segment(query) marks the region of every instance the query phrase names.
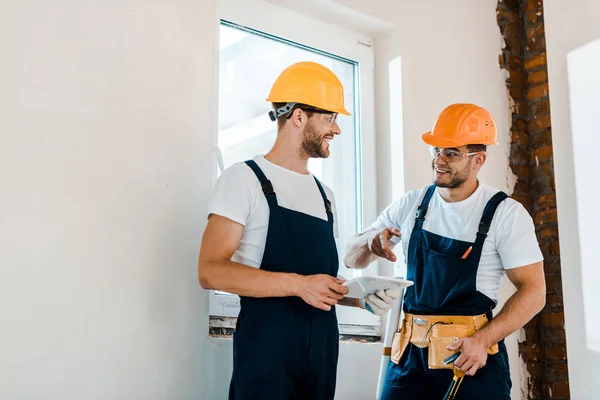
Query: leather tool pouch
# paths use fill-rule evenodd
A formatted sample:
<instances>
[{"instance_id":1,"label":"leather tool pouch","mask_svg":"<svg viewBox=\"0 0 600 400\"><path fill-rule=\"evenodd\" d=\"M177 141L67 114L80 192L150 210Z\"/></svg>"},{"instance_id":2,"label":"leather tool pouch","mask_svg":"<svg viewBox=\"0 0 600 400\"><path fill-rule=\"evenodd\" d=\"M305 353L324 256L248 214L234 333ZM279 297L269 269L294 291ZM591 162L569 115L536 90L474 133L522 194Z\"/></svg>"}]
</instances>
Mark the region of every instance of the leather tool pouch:
<instances>
[{"instance_id":1,"label":"leather tool pouch","mask_svg":"<svg viewBox=\"0 0 600 400\"><path fill-rule=\"evenodd\" d=\"M412 321L402 320L401 331L395 333L393 339L390 360L396 364L398 364L411 341L416 347L429 347L428 352L428 366L432 369L453 369L453 363L446 365L443 364L443 360L454 353L445 348L460 338L465 338L474 334L476 330L481 328L487 321L478 326L477 324L437 323L428 331L428 326L413 326ZM498 353L498 344L496 343L487 350L488 354L491 355ZM424 341L423 336L429 336Z\"/></svg>"},{"instance_id":2,"label":"leather tool pouch","mask_svg":"<svg viewBox=\"0 0 600 400\"><path fill-rule=\"evenodd\" d=\"M407 347L410 342L412 331L412 323L408 323L405 319L402 323L402 326L400 332L396 332L393 337L391 354L390 358L393 363L398 364L403 354Z\"/></svg>"},{"instance_id":3,"label":"leather tool pouch","mask_svg":"<svg viewBox=\"0 0 600 400\"><path fill-rule=\"evenodd\" d=\"M447 350L446 347L450 345L458 339L468 337L474 334L475 330L472 326L456 324L438 324L432 327L431 334L429 340L428 365L430 369L453 369L453 363L446 365L442 364L444 359L455 353L454 351ZM496 354L498 351L498 345L497 343L488 349L488 354Z\"/></svg>"},{"instance_id":4,"label":"leather tool pouch","mask_svg":"<svg viewBox=\"0 0 600 400\"><path fill-rule=\"evenodd\" d=\"M441 362L455 352L448 350L445 348L460 338L468 337L474 333L474 329L466 325L450 324L437 324L432 327L431 331L431 335L429 339L428 364L430 369L453 369L453 364L445 365Z\"/></svg>"}]
</instances>

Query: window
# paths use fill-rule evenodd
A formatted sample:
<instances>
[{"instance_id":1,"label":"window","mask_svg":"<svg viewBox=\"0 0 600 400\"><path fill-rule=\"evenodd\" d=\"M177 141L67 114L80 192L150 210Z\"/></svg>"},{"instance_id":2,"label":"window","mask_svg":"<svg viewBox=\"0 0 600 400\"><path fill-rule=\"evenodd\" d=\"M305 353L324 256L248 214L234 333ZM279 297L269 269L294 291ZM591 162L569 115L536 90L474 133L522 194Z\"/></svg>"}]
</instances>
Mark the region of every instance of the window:
<instances>
[{"instance_id":1,"label":"window","mask_svg":"<svg viewBox=\"0 0 600 400\"><path fill-rule=\"evenodd\" d=\"M365 187L365 171L370 172L374 178L374 156L369 157L369 148L374 152L373 138L372 73L372 49L364 45L370 41L364 38L349 44L345 37L342 47L333 37L328 44L326 38L334 31L339 38L348 34L338 28L297 15L289 20L302 25L310 24L314 28L302 31L289 26L270 27L268 21L278 21L277 14L284 11L272 5L268 6L269 19L252 17L262 14L255 4L245 12L239 2L231 5L223 1L223 13L219 31L219 122L216 149L221 158L221 169L269 151L276 137L276 124L267 117L272 105L265 101L272 84L283 69L297 61L314 61L329 67L342 81L345 91L345 103L352 116L339 115L338 122L343 133L333 143L330 157L326 159L310 159L309 170L332 189L336 197L337 219L339 235L337 242L340 261L339 273L348 280L361 275L363 271L347 270L342 262L347 239L363 228L362 223L368 208L375 205L373 178ZM378 325L380 319L358 309L338 306L338 317L345 330L359 333L361 327ZM239 310L239 298L222 292L211 293L210 315L221 317L236 317ZM369 135L366 141L361 132L369 126ZM365 117L371 119L370 124L364 122ZM319 34L319 28L327 30ZM366 87L367 94L361 96Z\"/></svg>"}]
</instances>

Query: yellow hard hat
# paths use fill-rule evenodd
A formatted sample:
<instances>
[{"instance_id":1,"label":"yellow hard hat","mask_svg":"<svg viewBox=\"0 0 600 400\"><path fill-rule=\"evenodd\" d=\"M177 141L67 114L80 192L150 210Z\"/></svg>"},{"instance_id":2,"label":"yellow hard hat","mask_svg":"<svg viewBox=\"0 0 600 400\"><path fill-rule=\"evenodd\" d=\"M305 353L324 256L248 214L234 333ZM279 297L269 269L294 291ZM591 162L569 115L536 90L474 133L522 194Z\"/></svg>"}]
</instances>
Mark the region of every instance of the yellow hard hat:
<instances>
[{"instance_id":1,"label":"yellow hard hat","mask_svg":"<svg viewBox=\"0 0 600 400\"><path fill-rule=\"evenodd\" d=\"M326 111L347 115L352 115L344 108L344 91L342 83L331 70L320 64L313 62L298 62L286 68L279 76L272 86L269 96L266 100L273 103L298 103L308 105ZM286 107L284 111L289 112L294 107ZM286 112L276 112L278 117Z\"/></svg>"},{"instance_id":2,"label":"yellow hard hat","mask_svg":"<svg viewBox=\"0 0 600 400\"><path fill-rule=\"evenodd\" d=\"M491 114L483 108L473 104L460 104L453 104L445 108L439 116L431 131L422 135L422 139L429 145L440 148L449 148L472 144L493 145L497 144L497 131L496 126Z\"/></svg>"}]
</instances>

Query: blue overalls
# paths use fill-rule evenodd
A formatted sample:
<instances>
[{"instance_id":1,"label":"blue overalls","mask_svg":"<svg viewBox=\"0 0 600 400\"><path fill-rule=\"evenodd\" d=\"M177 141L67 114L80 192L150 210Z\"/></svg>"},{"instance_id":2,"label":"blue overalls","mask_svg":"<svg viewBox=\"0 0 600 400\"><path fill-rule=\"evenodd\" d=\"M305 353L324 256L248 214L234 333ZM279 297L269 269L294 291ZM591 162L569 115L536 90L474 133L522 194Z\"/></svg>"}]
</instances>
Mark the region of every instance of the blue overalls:
<instances>
[{"instance_id":1,"label":"blue overalls","mask_svg":"<svg viewBox=\"0 0 600 400\"><path fill-rule=\"evenodd\" d=\"M407 268L407 279L412 280L415 284L407 289L403 307L405 312L420 315L480 315L485 314L491 319L494 302L476 289L476 279L483 246L497 206L508 196L502 192L498 193L486 204L474 243L444 237L424 230L423 225L430 199L435 192L435 186L431 185L428 189L417 211L415 223L409 242ZM428 348L421 348L409 343L398 364L390 362L386 376L381 400L392 400L423 399L442 400L452 381L453 373L452 369L428 369ZM486 366L477 371L474 376L466 376L457 393L456 399L510 399L510 391L511 385L507 352L503 340L499 344L499 352L494 355L488 355ZM462 258L471 245L472 249L467 258Z\"/></svg>"},{"instance_id":2,"label":"blue overalls","mask_svg":"<svg viewBox=\"0 0 600 400\"><path fill-rule=\"evenodd\" d=\"M233 348L233 371L229 395L229 400L330 400L334 398L339 347L339 334L335 306L329 311L324 311L311 306L298 297L270 298L241 297L241 309L237 320ZM333 230L333 216L330 203L319 181L315 180L323 199L328 219L326 220L279 206L271 183L253 160L245 161L260 181L270 209L266 246L260 268L264 270L305 275L326 274L336 277L339 264Z\"/></svg>"}]
</instances>

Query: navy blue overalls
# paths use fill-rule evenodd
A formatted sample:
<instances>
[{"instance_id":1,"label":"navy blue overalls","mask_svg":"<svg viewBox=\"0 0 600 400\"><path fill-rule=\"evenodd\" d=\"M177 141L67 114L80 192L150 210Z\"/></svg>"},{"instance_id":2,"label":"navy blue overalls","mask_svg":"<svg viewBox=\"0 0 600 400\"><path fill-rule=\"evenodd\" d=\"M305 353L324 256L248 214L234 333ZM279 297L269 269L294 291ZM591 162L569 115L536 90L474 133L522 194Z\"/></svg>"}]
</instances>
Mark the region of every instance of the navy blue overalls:
<instances>
[{"instance_id":1,"label":"navy blue overalls","mask_svg":"<svg viewBox=\"0 0 600 400\"><path fill-rule=\"evenodd\" d=\"M407 266L407 279L412 280L415 284L407 289L403 307L405 312L420 315L478 315L485 314L491 319L494 302L476 289L476 279L483 246L497 206L508 196L501 191L491 198L485 207L474 243L444 237L424 230L423 224L431 197L435 192L435 185L431 185L428 189L417 211L415 223L409 242ZM420 348L410 343L404 352L398 364L390 362L384 384L382 399L387 400L427 399L442 400L452 381L453 373L451 369L428 369L428 348ZM499 352L494 355L489 355L486 366L477 371L474 376L466 376L457 393L456 399L510 399L510 391L511 385L506 347L502 340L499 344ZM462 258L471 245L472 249L465 259Z\"/></svg>"},{"instance_id":2,"label":"navy blue overalls","mask_svg":"<svg viewBox=\"0 0 600 400\"><path fill-rule=\"evenodd\" d=\"M334 398L339 347L339 334L335 306L329 311L324 311L311 306L298 297L272 298L259 298L241 297L241 309L237 320L233 349L233 372L229 396L229 400L330 400ZM245 161L260 181L270 209L270 213L265 250L260 268L264 270L305 275L326 274L336 277L338 270L338 257L333 230L333 216L330 203L319 181L314 178L322 196L328 219L326 220L279 206L271 183L253 160Z\"/></svg>"}]
</instances>

